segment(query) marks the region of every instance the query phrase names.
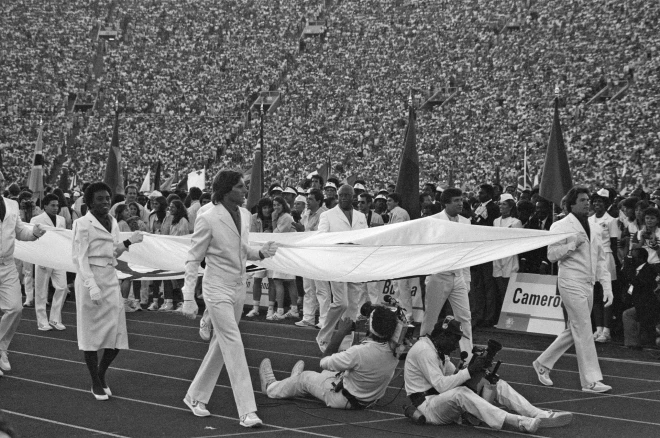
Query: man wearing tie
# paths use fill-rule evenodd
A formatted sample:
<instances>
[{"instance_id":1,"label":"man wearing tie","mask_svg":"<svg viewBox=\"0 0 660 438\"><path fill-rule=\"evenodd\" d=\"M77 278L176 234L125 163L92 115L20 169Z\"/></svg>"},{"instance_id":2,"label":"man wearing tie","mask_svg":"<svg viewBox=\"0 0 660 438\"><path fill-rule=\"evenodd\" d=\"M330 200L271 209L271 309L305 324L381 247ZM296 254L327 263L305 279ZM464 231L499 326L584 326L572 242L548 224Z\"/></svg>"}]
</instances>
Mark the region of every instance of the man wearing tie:
<instances>
[{"instance_id":1,"label":"man wearing tie","mask_svg":"<svg viewBox=\"0 0 660 438\"><path fill-rule=\"evenodd\" d=\"M590 316L593 305L593 290L596 280L603 286L603 300L605 308L611 305L613 296L610 276L607 266L600 229L590 223L588 219L590 197L587 188L573 187L566 196L566 208L569 212L566 217L551 226L550 231L576 234L569 238L548 246L548 259L552 262L558 262L558 288L568 315L568 326L538 358L533 364L540 382L544 385L551 386L550 372L556 362L571 346L575 346L582 391L593 393L609 392L611 387L602 383L603 378L599 365L593 336Z\"/></svg>"},{"instance_id":2,"label":"man wearing tie","mask_svg":"<svg viewBox=\"0 0 660 438\"><path fill-rule=\"evenodd\" d=\"M325 322L317 336L317 342L322 352L324 352L334 332L336 324L342 319L356 319L358 312L358 301L364 285L357 283L331 282L332 303L329 308ZM340 187L338 194L339 201L338 205L322 213L320 217L318 228L318 232L332 232L356 230L368 228L365 215L359 211L353 209L352 203L354 194L354 188L345 184Z\"/></svg>"}]
</instances>

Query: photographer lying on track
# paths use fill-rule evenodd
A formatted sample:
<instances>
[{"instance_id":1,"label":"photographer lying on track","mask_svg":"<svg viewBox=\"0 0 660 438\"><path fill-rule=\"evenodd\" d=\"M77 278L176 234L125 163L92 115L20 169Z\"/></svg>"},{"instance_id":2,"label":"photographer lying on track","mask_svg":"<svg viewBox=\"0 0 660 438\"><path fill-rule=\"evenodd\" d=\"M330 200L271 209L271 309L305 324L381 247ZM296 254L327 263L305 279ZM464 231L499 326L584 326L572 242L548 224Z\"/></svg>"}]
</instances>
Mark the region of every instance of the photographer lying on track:
<instances>
[{"instance_id":1,"label":"photographer lying on track","mask_svg":"<svg viewBox=\"0 0 660 438\"><path fill-rule=\"evenodd\" d=\"M391 340L397 327L398 321L396 315L391 309L376 305L369 318L370 335L358 345L354 345L343 352L331 354L337 351L344 336L352 330L351 320L343 321L326 349L326 357L322 358L320 364L323 372L303 371L304 361L298 361L294 366L290 377L278 382L273 373L270 360L265 358L260 365L260 376L262 392L272 398L278 399L309 395L323 401L328 407L340 409L364 409L370 406L383 396L392 377L399 360L395 351L396 345Z\"/></svg>"},{"instance_id":2,"label":"photographer lying on track","mask_svg":"<svg viewBox=\"0 0 660 438\"><path fill-rule=\"evenodd\" d=\"M421 337L408 353L405 363L404 374L406 391L417 411L415 417L424 416L426 422L438 425L450 424L459 420L462 414L467 412L495 429L501 429L505 423L523 432L534 433L541 427L556 427L568 424L572 419L572 414L565 412L550 412L539 409L532 405L505 382L501 379L492 387L495 401L520 415L512 414L493 405L464 385L470 380L485 377L492 363L492 359L481 355L476 355L467 367L457 372L449 356L458 346L459 340L464 336L461 324L450 316L437 323L429 336Z\"/></svg>"}]
</instances>

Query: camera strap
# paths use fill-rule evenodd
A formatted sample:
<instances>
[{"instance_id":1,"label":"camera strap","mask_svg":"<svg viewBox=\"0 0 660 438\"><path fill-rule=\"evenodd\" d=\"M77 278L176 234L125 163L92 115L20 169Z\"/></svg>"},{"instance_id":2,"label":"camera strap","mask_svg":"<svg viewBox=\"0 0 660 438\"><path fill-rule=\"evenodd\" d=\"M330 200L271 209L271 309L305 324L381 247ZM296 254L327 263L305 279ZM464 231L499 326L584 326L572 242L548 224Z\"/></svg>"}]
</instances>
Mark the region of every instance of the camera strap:
<instances>
[{"instance_id":1,"label":"camera strap","mask_svg":"<svg viewBox=\"0 0 660 438\"><path fill-rule=\"evenodd\" d=\"M431 388L423 392L414 393L409 396L409 398L414 406L418 407L422 404L423 404L426 399L426 396L433 395L438 395L439 393L435 388L431 387Z\"/></svg>"}]
</instances>

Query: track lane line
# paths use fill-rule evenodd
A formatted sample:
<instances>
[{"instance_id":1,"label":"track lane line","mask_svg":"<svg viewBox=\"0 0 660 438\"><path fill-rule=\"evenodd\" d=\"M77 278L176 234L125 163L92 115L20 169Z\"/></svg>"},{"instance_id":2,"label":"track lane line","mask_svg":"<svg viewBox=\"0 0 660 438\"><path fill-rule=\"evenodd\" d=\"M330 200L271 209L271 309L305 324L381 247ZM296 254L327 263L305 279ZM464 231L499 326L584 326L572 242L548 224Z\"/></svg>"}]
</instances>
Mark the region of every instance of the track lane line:
<instances>
[{"instance_id":1,"label":"track lane line","mask_svg":"<svg viewBox=\"0 0 660 438\"><path fill-rule=\"evenodd\" d=\"M31 379L9 375L2 376L3 377L27 382L56 387L62 389L86 393L89 394L89 390L86 390L78 388ZM191 413L189 408L184 408L127 397L113 395L112 398L150 405L153 406ZM263 426L278 429L281 431L287 431L329 438L342 438L337 436L318 433L280 426L264 423ZM211 417L235 421L239 420L234 417L225 416L217 414L210 414ZM122 438L129 438L118 435L112 435Z\"/></svg>"},{"instance_id":2,"label":"track lane line","mask_svg":"<svg viewBox=\"0 0 660 438\"><path fill-rule=\"evenodd\" d=\"M71 424L34 416L13 411L5 409L2 409L2 412L12 415L31 419L36 420L67 427L73 428L90 432L97 434L119 438L130 438L126 436L113 433Z\"/></svg>"}]
</instances>

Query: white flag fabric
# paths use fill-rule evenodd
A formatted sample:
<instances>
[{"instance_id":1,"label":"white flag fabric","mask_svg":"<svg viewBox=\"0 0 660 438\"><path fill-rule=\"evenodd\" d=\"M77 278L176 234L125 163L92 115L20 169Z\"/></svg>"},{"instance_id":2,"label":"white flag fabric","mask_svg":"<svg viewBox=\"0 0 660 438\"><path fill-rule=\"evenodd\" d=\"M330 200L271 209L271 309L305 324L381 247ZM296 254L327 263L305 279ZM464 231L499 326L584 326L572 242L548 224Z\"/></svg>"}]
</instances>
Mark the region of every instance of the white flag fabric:
<instances>
[{"instance_id":1,"label":"white flag fabric","mask_svg":"<svg viewBox=\"0 0 660 438\"><path fill-rule=\"evenodd\" d=\"M188 190L193 187L197 187L204 191L205 187L206 169L195 171L189 173L187 181Z\"/></svg>"},{"instance_id":2,"label":"white flag fabric","mask_svg":"<svg viewBox=\"0 0 660 438\"><path fill-rule=\"evenodd\" d=\"M149 193L152 191L151 188L151 182L150 184L151 178L151 173L150 168L140 188L140 193Z\"/></svg>"},{"instance_id":3,"label":"white flag fabric","mask_svg":"<svg viewBox=\"0 0 660 438\"><path fill-rule=\"evenodd\" d=\"M533 230L486 227L460 224L429 217L412 221L364 230L330 233L309 232L305 233L250 233L250 245L259 247L268 241L276 241L281 245L275 257L254 264L262 267L317 280L349 282L362 282L431 274L475 265L525 252L570 238L574 234ZM143 242L133 246L118 259L136 270L156 270L182 273L191 243L191 235L182 237L145 234ZM16 242L15 258L46 267L73 271L71 252L72 231L49 228L47 233L35 242ZM131 233L122 233L122 239L128 238Z\"/></svg>"}]
</instances>

